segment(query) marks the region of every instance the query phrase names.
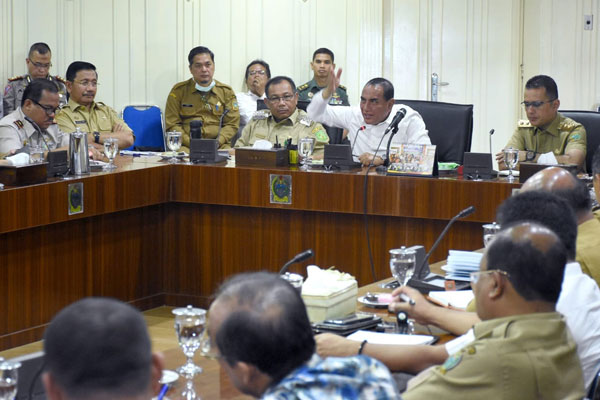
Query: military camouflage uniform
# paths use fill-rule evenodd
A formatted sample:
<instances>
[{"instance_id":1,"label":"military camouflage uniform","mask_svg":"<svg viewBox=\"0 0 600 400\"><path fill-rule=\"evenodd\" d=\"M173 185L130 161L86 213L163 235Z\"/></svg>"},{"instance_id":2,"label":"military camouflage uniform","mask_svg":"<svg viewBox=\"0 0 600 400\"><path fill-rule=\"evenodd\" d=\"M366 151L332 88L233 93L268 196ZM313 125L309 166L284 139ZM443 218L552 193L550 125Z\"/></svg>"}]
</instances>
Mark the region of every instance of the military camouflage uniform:
<instances>
[{"instance_id":1,"label":"military camouflage uniform","mask_svg":"<svg viewBox=\"0 0 600 400\"><path fill-rule=\"evenodd\" d=\"M569 149L579 149L586 153L586 132L584 127L579 123L558 113L555 119L543 130L531 125L528 120L520 120L517 129L506 146L506 148L511 147L519 150L532 151L541 154L552 152L555 156L560 155L564 155Z\"/></svg>"},{"instance_id":2,"label":"military camouflage uniform","mask_svg":"<svg viewBox=\"0 0 600 400\"><path fill-rule=\"evenodd\" d=\"M324 128L321 124L311 120L304 111L297 109L289 117L283 120L276 122L269 110L261 110L256 112L251 120L244 129L240 137L235 144L235 147L252 146L254 142L261 139L266 140L274 144L277 142L282 145L287 138L292 138L292 144L298 144L299 139L306 137L310 137L315 139L314 154L318 155L323 153L324 145L329 143L329 138Z\"/></svg>"},{"instance_id":3,"label":"military camouflage uniform","mask_svg":"<svg viewBox=\"0 0 600 400\"><path fill-rule=\"evenodd\" d=\"M188 152L190 143L190 121L199 120L203 121L202 131L205 138L216 138L219 130L220 119L225 109L230 110L224 118L219 138L219 148L230 148L231 140L238 130L240 119L239 109L234 91L227 85L215 80L215 86L207 93L196 90L194 78L185 81L178 83L173 87L167 99L165 115L166 131L177 131L182 132L182 150Z\"/></svg>"},{"instance_id":4,"label":"military camouflage uniform","mask_svg":"<svg viewBox=\"0 0 600 400\"><path fill-rule=\"evenodd\" d=\"M316 80L312 78L312 80L302 85L297 88L299 95L299 100L307 101L311 101L313 96L324 88L318 86ZM329 102L330 105L341 105L348 106L350 105L346 91L346 87L340 84L333 94Z\"/></svg>"},{"instance_id":5,"label":"military camouflage uniform","mask_svg":"<svg viewBox=\"0 0 600 400\"><path fill-rule=\"evenodd\" d=\"M7 115L21 106L21 102L24 91L27 86L33 79L28 73L27 75L14 77L9 79L4 91L3 105L4 109L4 115ZM61 77L48 75L47 79L57 84L59 92L59 107L64 106L67 102L67 92L65 82Z\"/></svg>"}]
</instances>

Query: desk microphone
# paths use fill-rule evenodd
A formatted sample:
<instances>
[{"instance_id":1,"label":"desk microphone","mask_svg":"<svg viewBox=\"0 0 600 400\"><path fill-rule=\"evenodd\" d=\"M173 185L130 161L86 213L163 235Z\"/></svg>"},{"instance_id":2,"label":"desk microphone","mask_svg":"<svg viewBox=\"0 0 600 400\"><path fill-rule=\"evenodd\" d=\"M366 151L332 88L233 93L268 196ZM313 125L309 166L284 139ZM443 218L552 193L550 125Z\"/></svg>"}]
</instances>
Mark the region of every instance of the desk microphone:
<instances>
[{"instance_id":1,"label":"desk microphone","mask_svg":"<svg viewBox=\"0 0 600 400\"><path fill-rule=\"evenodd\" d=\"M463 218L472 214L476 210L474 206L470 206L465 209L461 211L451 219L436 240L429 251L425 256L418 268L415 268L413 275L418 279L422 279L420 275L422 270L427 262L429 258L432 253L437 247L441 241L441 240L446 234L450 227L459 219Z\"/></svg>"},{"instance_id":2,"label":"desk microphone","mask_svg":"<svg viewBox=\"0 0 600 400\"><path fill-rule=\"evenodd\" d=\"M493 157L494 152L493 154L492 150L492 136L495 132L494 128L493 130L492 128L489 133L489 147L490 153Z\"/></svg>"},{"instance_id":3,"label":"desk microphone","mask_svg":"<svg viewBox=\"0 0 600 400\"><path fill-rule=\"evenodd\" d=\"M362 125L359 129L358 128L356 132L354 141L351 147L351 153L354 158L354 152L353 152L355 144L357 140L357 138L360 132L366 130L366 126Z\"/></svg>"},{"instance_id":4,"label":"desk microphone","mask_svg":"<svg viewBox=\"0 0 600 400\"><path fill-rule=\"evenodd\" d=\"M392 129L392 133L389 138L388 141L386 150L386 154L383 165L388 166L389 164L389 153L392 139L397 132L398 130L398 125L403 118L404 118L406 114L406 110L405 108L401 108L397 113L388 128L389 130L390 126Z\"/></svg>"},{"instance_id":5,"label":"desk microphone","mask_svg":"<svg viewBox=\"0 0 600 400\"><path fill-rule=\"evenodd\" d=\"M202 133L203 121L199 120L194 120L190 122L190 138L193 139L201 139L202 137Z\"/></svg>"},{"instance_id":6,"label":"desk microphone","mask_svg":"<svg viewBox=\"0 0 600 400\"><path fill-rule=\"evenodd\" d=\"M219 123L219 127L218 132L216 138L217 142L219 139L223 123L224 118L228 113L231 110L226 108L225 108L223 113L220 118Z\"/></svg>"},{"instance_id":7,"label":"desk microphone","mask_svg":"<svg viewBox=\"0 0 600 400\"><path fill-rule=\"evenodd\" d=\"M285 274L290 265L300 262L304 261L314 256L314 253L312 249L308 249L296 255L290 260L284 264L279 273L281 275Z\"/></svg>"}]
</instances>

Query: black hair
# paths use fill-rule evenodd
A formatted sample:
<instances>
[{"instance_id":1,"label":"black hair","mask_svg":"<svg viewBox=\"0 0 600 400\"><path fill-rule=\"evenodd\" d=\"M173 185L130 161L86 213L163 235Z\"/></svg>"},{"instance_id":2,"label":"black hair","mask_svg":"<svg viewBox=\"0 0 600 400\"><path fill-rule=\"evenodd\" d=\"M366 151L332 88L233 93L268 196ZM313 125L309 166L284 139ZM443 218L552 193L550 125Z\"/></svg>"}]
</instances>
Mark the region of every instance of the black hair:
<instances>
[{"instance_id":1,"label":"black hair","mask_svg":"<svg viewBox=\"0 0 600 400\"><path fill-rule=\"evenodd\" d=\"M95 65L91 63L83 61L74 61L68 66L66 73L66 77L67 81L74 82L77 72L84 70L92 70L96 73L96 77L98 77L98 73L97 73Z\"/></svg>"},{"instance_id":2,"label":"black hair","mask_svg":"<svg viewBox=\"0 0 600 400\"><path fill-rule=\"evenodd\" d=\"M567 256L569 261L575 260L576 249L577 223L574 211L567 201L547 191L535 190L528 191L512 196L507 199L498 207L497 212L496 220L504 227L514 223L525 221L531 221L536 222L545 226L552 230L561 240L567 251Z\"/></svg>"},{"instance_id":3,"label":"black hair","mask_svg":"<svg viewBox=\"0 0 600 400\"><path fill-rule=\"evenodd\" d=\"M374 78L368 81L365 86L380 86L384 89L383 90L384 99L387 101L394 98L394 88L392 83L388 80L380 77L381 78Z\"/></svg>"},{"instance_id":4,"label":"black hair","mask_svg":"<svg viewBox=\"0 0 600 400\"><path fill-rule=\"evenodd\" d=\"M196 47L195 47L189 52L188 56L188 60L190 67L193 63L193 60L196 55L201 54L209 54L212 62L214 63L214 54L211 50L206 47L202 46L198 46Z\"/></svg>"},{"instance_id":5,"label":"black hair","mask_svg":"<svg viewBox=\"0 0 600 400\"><path fill-rule=\"evenodd\" d=\"M330 49L326 48L320 48L316 50L315 50L313 54L312 60L314 61L316 55L321 54L326 54L330 56L331 57L331 61L333 64L334 60L334 54Z\"/></svg>"},{"instance_id":6,"label":"black hair","mask_svg":"<svg viewBox=\"0 0 600 400\"><path fill-rule=\"evenodd\" d=\"M59 92L57 84L53 81L42 78L38 79L34 79L25 89L21 101L21 106L23 106L26 100L29 99L37 103L40 101L44 90L51 93L57 93Z\"/></svg>"},{"instance_id":7,"label":"black hair","mask_svg":"<svg viewBox=\"0 0 600 400\"><path fill-rule=\"evenodd\" d=\"M254 365L264 373L270 376L274 384L310 359L315 351L315 342L305 305L299 293L293 286L276 274L264 272L243 273L235 276L223 284L219 291L216 301L225 301L232 309L216 332L216 343L222 357L232 366L239 361Z\"/></svg>"},{"instance_id":8,"label":"black hair","mask_svg":"<svg viewBox=\"0 0 600 400\"><path fill-rule=\"evenodd\" d=\"M71 398L85 399L100 395L114 398L138 395L148 391L151 386L151 375L152 361L151 344L145 322L140 312L131 306L117 300L105 298L85 298L66 307L55 316L46 330L44 337L44 347L46 368L62 390Z\"/></svg>"},{"instance_id":9,"label":"black hair","mask_svg":"<svg viewBox=\"0 0 600 400\"><path fill-rule=\"evenodd\" d=\"M526 89L530 89L545 88L547 96L550 100L554 100L558 99L558 90L556 82L550 77L546 75L536 75L528 80L525 86Z\"/></svg>"},{"instance_id":10,"label":"black hair","mask_svg":"<svg viewBox=\"0 0 600 400\"><path fill-rule=\"evenodd\" d=\"M526 300L531 301L541 300L552 303L556 303L560 294L564 275L564 270L567 258L567 251L560 238L554 232L550 232L554 241L540 245L533 242L526 236L518 236L518 232L507 232L507 228L519 229L523 222L505 227L503 225L503 230L491 243L487 251L487 270L496 269L506 271L509 279L517 293ZM532 222L530 226L534 229L546 228L540 224Z\"/></svg>"},{"instance_id":11,"label":"black hair","mask_svg":"<svg viewBox=\"0 0 600 400\"><path fill-rule=\"evenodd\" d=\"M28 58L32 58L33 53L37 51L40 54L46 54L50 52L51 54L51 50L50 48L46 43L42 42L39 42L32 44L29 50L28 57Z\"/></svg>"},{"instance_id":12,"label":"black hair","mask_svg":"<svg viewBox=\"0 0 600 400\"><path fill-rule=\"evenodd\" d=\"M572 186L566 188L554 189L550 192L567 201L576 213L590 212L592 206L592 202L589 191L586 184L573 175L572 176Z\"/></svg>"},{"instance_id":13,"label":"black hair","mask_svg":"<svg viewBox=\"0 0 600 400\"><path fill-rule=\"evenodd\" d=\"M283 81L287 81L291 86L293 92L295 93L296 91L296 86L293 80L290 78L286 76L277 76L268 80L265 86L265 93L268 98L269 90L269 89L271 85L278 84Z\"/></svg>"},{"instance_id":14,"label":"black hair","mask_svg":"<svg viewBox=\"0 0 600 400\"><path fill-rule=\"evenodd\" d=\"M245 80L247 80L249 75L249 71L250 67L256 64L258 64L262 65L265 69L266 74L269 79L271 78L271 74L269 64L263 60L259 59L255 59L248 64L246 68L245 75Z\"/></svg>"}]
</instances>

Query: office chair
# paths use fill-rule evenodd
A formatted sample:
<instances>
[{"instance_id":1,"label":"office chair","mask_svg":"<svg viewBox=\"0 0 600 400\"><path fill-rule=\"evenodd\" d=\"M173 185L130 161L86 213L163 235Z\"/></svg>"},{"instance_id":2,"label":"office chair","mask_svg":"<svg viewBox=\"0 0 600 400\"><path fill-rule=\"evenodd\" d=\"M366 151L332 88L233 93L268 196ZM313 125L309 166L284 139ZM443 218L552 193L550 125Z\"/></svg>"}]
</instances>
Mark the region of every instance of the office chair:
<instances>
[{"instance_id":1,"label":"office chair","mask_svg":"<svg viewBox=\"0 0 600 400\"><path fill-rule=\"evenodd\" d=\"M31 399L40 400L46 400L45 392L41 378L41 374L44 363L44 351L39 351L37 352L28 354L11 359L11 361L20 362L21 366L18 372L17 394L16 399L21 400L29 399L29 392L32 391L31 395Z\"/></svg>"},{"instance_id":2,"label":"office chair","mask_svg":"<svg viewBox=\"0 0 600 400\"><path fill-rule=\"evenodd\" d=\"M586 131L587 144L586 145L586 156L585 165L587 173L591 173L593 156L595 152L600 144L600 112L572 110L558 110L564 116L572 119L580 123L585 127Z\"/></svg>"},{"instance_id":3,"label":"office chair","mask_svg":"<svg viewBox=\"0 0 600 400\"><path fill-rule=\"evenodd\" d=\"M416 100L395 100L395 104L403 104L409 106L420 114L427 128L432 144L437 145L437 156L439 162L452 162L463 164L464 153L470 151L471 145L473 126L473 105L465 105L450 103L436 102Z\"/></svg>"},{"instance_id":4,"label":"office chair","mask_svg":"<svg viewBox=\"0 0 600 400\"><path fill-rule=\"evenodd\" d=\"M135 135L135 142L128 150L157 151L164 151L166 147L164 131L164 121L161 109L155 105L127 105L122 112L123 119L133 131Z\"/></svg>"}]
</instances>

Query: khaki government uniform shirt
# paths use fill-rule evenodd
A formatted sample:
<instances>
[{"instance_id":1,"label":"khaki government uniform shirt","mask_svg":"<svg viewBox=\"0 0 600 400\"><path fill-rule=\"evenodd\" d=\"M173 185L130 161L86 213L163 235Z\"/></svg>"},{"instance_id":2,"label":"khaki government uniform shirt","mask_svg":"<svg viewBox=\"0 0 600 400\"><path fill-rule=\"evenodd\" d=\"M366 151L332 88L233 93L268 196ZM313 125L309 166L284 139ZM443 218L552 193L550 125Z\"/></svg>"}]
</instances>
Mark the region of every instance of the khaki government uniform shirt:
<instances>
[{"instance_id":1,"label":"khaki government uniform shirt","mask_svg":"<svg viewBox=\"0 0 600 400\"><path fill-rule=\"evenodd\" d=\"M580 264L582 271L593 279L600 285L600 212L596 212L595 217L579 225L576 243L576 259Z\"/></svg>"},{"instance_id":2,"label":"khaki government uniform shirt","mask_svg":"<svg viewBox=\"0 0 600 400\"><path fill-rule=\"evenodd\" d=\"M7 115L21 106L22 97L25 89L32 80L33 80L29 74L15 77L9 79L4 91L3 101L4 115ZM47 79L56 83L58 87L59 95L59 106L62 107L67 103L67 92L64 80L58 76L47 75Z\"/></svg>"},{"instance_id":3,"label":"khaki government uniform shirt","mask_svg":"<svg viewBox=\"0 0 600 400\"><path fill-rule=\"evenodd\" d=\"M576 351L576 346L571 337L563 318L559 313L551 312L509 316L481 322L474 326L475 341L449 357L443 365L427 369L409 382L408 389L403 395L404 400L419 399L581 399L584 395L584 386L580 363Z\"/></svg>"},{"instance_id":4,"label":"khaki government uniform shirt","mask_svg":"<svg viewBox=\"0 0 600 400\"><path fill-rule=\"evenodd\" d=\"M101 102L93 102L89 111L86 107L77 103L71 98L67 104L61 110L56 116L56 120L61 130L66 133L70 133L75 132L78 126L82 132L91 132L108 133L112 132L115 123L120 123L127 130L131 131L128 125L118 115L115 110Z\"/></svg>"},{"instance_id":5,"label":"khaki government uniform shirt","mask_svg":"<svg viewBox=\"0 0 600 400\"><path fill-rule=\"evenodd\" d=\"M552 152L555 156L560 155L564 155L569 149L579 149L586 153L586 132L584 127L579 123L558 113L555 119L543 130L533 126L526 120L519 121L517 130L516 130L506 146L506 148L511 147L520 150L534 151L538 153L545 153Z\"/></svg>"},{"instance_id":6,"label":"khaki government uniform shirt","mask_svg":"<svg viewBox=\"0 0 600 400\"><path fill-rule=\"evenodd\" d=\"M203 138L216 138L219 130L220 119L225 109L229 110L223 121L219 139L219 148L230 148L231 140L238 130L240 119L239 109L234 91L229 86L214 80L215 86L207 93L196 90L194 78L178 83L173 87L167 99L165 115L166 131L178 131L182 133L182 151L189 152L190 140L190 122L194 120L203 120Z\"/></svg>"},{"instance_id":7,"label":"khaki government uniform shirt","mask_svg":"<svg viewBox=\"0 0 600 400\"><path fill-rule=\"evenodd\" d=\"M322 154L324 149L324 145L329 143L329 138L324 128L321 124L311 120L305 112L297 108L289 117L283 120L276 122L269 110L261 110L256 112L251 120L244 129L240 137L235 144L235 148L246 146L252 146L258 139L267 140L273 144L278 143L283 145L288 138L292 138L292 144L298 145L299 138L310 137L315 139L314 150L313 154L318 155Z\"/></svg>"}]
</instances>

